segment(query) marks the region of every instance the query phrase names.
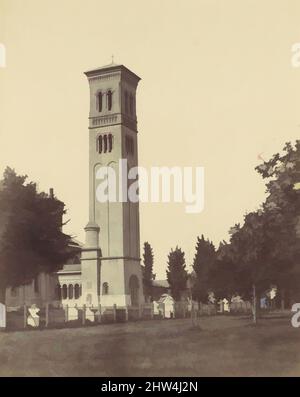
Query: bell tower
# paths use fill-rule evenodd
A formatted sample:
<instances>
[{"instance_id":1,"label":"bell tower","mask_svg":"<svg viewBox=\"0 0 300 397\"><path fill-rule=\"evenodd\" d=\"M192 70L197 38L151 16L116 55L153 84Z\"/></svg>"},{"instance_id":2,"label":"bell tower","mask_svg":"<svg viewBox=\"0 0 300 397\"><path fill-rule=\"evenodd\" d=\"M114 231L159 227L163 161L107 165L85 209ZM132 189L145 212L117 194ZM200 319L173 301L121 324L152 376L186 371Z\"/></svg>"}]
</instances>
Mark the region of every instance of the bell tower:
<instances>
[{"instance_id":1,"label":"bell tower","mask_svg":"<svg viewBox=\"0 0 300 397\"><path fill-rule=\"evenodd\" d=\"M140 257L139 203L130 201L128 197L124 200L120 200L120 192L117 187L117 201L100 202L97 196L97 188L100 182L97 178L97 171L102 167L112 167L115 172L118 187L120 181L128 183L128 173L121 170L119 161L126 162L128 171L138 165L136 101L136 90L140 78L124 66L112 63L106 66L91 70L85 73L88 79L90 91L89 133L89 222L86 228L87 241L82 254L82 295L83 303L100 303L104 306L119 305L137 305L144 302Z\"/></svg>"}]
</instances>

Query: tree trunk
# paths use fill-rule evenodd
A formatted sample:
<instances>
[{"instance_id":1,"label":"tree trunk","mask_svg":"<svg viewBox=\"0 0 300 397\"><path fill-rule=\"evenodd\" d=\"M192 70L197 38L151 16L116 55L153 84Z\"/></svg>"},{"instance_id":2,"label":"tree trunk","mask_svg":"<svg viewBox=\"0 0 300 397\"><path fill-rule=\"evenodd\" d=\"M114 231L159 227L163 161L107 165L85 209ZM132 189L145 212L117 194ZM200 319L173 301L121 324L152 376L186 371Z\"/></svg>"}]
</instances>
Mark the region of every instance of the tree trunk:
<instances>
[{"instance_id":1,"label":"tree trunk","mask_svg":"<svg viewBox=\"0 0 300 397\"><path fill-rule=\"evenodd\" d=\"M253 323L256 324L257 322L257 302L256 287L254 283L253 286Z\"/></svg>"}]
</instances>

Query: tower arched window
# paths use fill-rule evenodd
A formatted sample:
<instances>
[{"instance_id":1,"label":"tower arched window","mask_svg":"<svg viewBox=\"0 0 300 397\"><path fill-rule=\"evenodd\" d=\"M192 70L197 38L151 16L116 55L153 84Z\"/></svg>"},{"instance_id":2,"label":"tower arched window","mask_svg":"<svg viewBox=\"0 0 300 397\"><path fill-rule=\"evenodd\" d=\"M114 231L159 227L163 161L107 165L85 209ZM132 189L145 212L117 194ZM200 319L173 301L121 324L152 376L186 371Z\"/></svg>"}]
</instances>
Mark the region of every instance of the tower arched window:
<instances>
[{"instance_id":1,"label":"tower arched window","mask_svg":"<svg viewBox=\"0 0 300 397\"><path fill-rule=\"evenodd\" d=\"M74 293L73 289L73 285L71 283L68 288L68 295L69 299L73 299L73 291Z\"/></svg>"},{"instance_id":2,"label":"tower arched window","mask_svg":"<svg viewBox=\"0 0 300 397\"><path fill-rule=\"evenodd\" d=\"M102 286L102 295L108 295L109 291L109 287L107 282L104 282Z\"/></svg>"},{"instance_id":3,"label":"tower arched window","mask_svg":"<svg viewBox=\"0 0 300 397\"><path fill-rule=\"evenodd\" d=\"M62 297L63 299L67 299L68 295L68 289L66 284L65 283L62 287Z\"/></svg>"},{"instance_id":4,"label":"tower arched window","mask_svg":"<svg viewBox=\"0 0 300 397\"><path fill-rule=\"evenodd\" d=\"M110 89L107 93L107 106L108 110L111 110L112 108L112 92Z\"/></svg>"},{"instance_id":5,"label":"tower arched window","mask_svg":"<svg viewBox=\"0 0 300 397\"><path fill-rule=\"evenodd\" d=\"M102 153L103 147L103 139L102 135L99 135L97 139L97 149L98 153Z\"/></svg>"},{"instance_id":6,"label":"tower arched window","mask_svg":"<svg viewBox=\"0 0 300 397\"><path fill-rule=\"evenodd\" d=\"M80 288L79 284L75 284L74 289L74 297L75 299L79 299L80 295Z\"/></svg>"},{"instance_id":7,"label":"tower arched window","mask_svg":"<svg viewBox=\"0 0 300 397\"><path fill-rule=\"evenodd\" d=\"M103 104L103 96L102 92L99 92L97 96L97 104L98 112L102 112Z\"/></svg>"},{"instance_id":8,"label":"tower arched window","mask_svg":"<svg viewBox=\"0 0 300 397\"><path fill-rule=\"evenodd\" d=\"M104 135L103 137L104 145L104 149L103 150L105 154L107 152L108 144L107 139L107 135Z\"/></svg>"},{"instance_id":9,"label":"tower arched window","mask_svg":"<svg viewBox=\"0 0 300 397\"><path fill-rule=\"evenodd\" d=\"M113 143L113 139L112 134L109 134L108 137L108 149L110 153L112 151Z\"/></svg>"}]
</instances>

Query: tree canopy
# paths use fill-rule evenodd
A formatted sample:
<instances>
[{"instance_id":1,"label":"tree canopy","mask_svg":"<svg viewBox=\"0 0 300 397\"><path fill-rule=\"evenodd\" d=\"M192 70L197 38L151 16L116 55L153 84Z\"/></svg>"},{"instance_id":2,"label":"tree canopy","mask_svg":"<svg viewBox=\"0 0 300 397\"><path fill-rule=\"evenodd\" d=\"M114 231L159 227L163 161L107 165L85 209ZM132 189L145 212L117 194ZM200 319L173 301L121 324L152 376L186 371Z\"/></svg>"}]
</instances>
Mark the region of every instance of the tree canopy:
<instances>
[{"instance_id":1,"label":"tree canopy","mask_svg":"<svg viewBox=\"0 0 300 397\"><path fill-rule=\"evenodd\" d=\"M71 238L62 232L64 208L64 203L55 198L43 192L38 192L36 184L32 182L27 182L27 176L19 176L12 168L6 168L0 188L0 271L1 275L0 286L3 301L5 289L9 286L15 287L29 283L42 271L48 273L56 271L73 255L68 248Z\"/></svg>"},{"instance_id":2,"label":"tree canopy","mask_svg":"<svg viewBox=\"0 0 300 397\"><path fill-rule=\"evenodd\" d=\"M180 300L182 291L186 290L187 277L188 277L186 269L185 258L185 253L179 248L177 246L175 250L172 249L168 256L167 279L170 285L172 297L176 300Z\"/></svg>"}]
</instances>

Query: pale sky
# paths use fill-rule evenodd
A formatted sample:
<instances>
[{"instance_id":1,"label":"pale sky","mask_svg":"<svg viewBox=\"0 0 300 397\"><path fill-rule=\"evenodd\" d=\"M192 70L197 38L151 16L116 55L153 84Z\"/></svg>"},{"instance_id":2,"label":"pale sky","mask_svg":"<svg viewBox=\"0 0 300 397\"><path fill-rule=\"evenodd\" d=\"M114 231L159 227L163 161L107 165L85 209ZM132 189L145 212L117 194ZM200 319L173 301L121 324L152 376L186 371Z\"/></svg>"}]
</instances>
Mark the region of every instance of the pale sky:
<instances>
[{"instance_id":1,"label":"pale sky","mask_svg":"<svg viewBox=\"0 0 300 397\"><path fill-rule=\"evenodd\" d=\"M235 222L241 222L245 212L256 209L265 197L264 183L254 169L259 162L258 154L267 159L282 148L286 141L293 141L300 137L300 69L291 67L291 46L300 40L300 0L150 0L115 0L111 2L100 0L0 0L0 42L7 47L7 67L0 70L0 173L8 165L37 182L43 191L53 187L58 198L66 203L70 222L65 230L84 241L83 229L88 220L88 120L89 90L84 71L110 63L112 53L116 63L124 64L142 78L138 88L137 105L139 137L139 159L142 166L205 166L205 208L201 214L186 214L182 204L142 204L141 209L141 242L149 241L153 247L155 256L155 270L158 278L164 278L168 251L178 244L186 253L187 266L191 264L197 235L204 234L218 245L220 240L228 238L228 230Z\"/></svg>"}]
</instances>

